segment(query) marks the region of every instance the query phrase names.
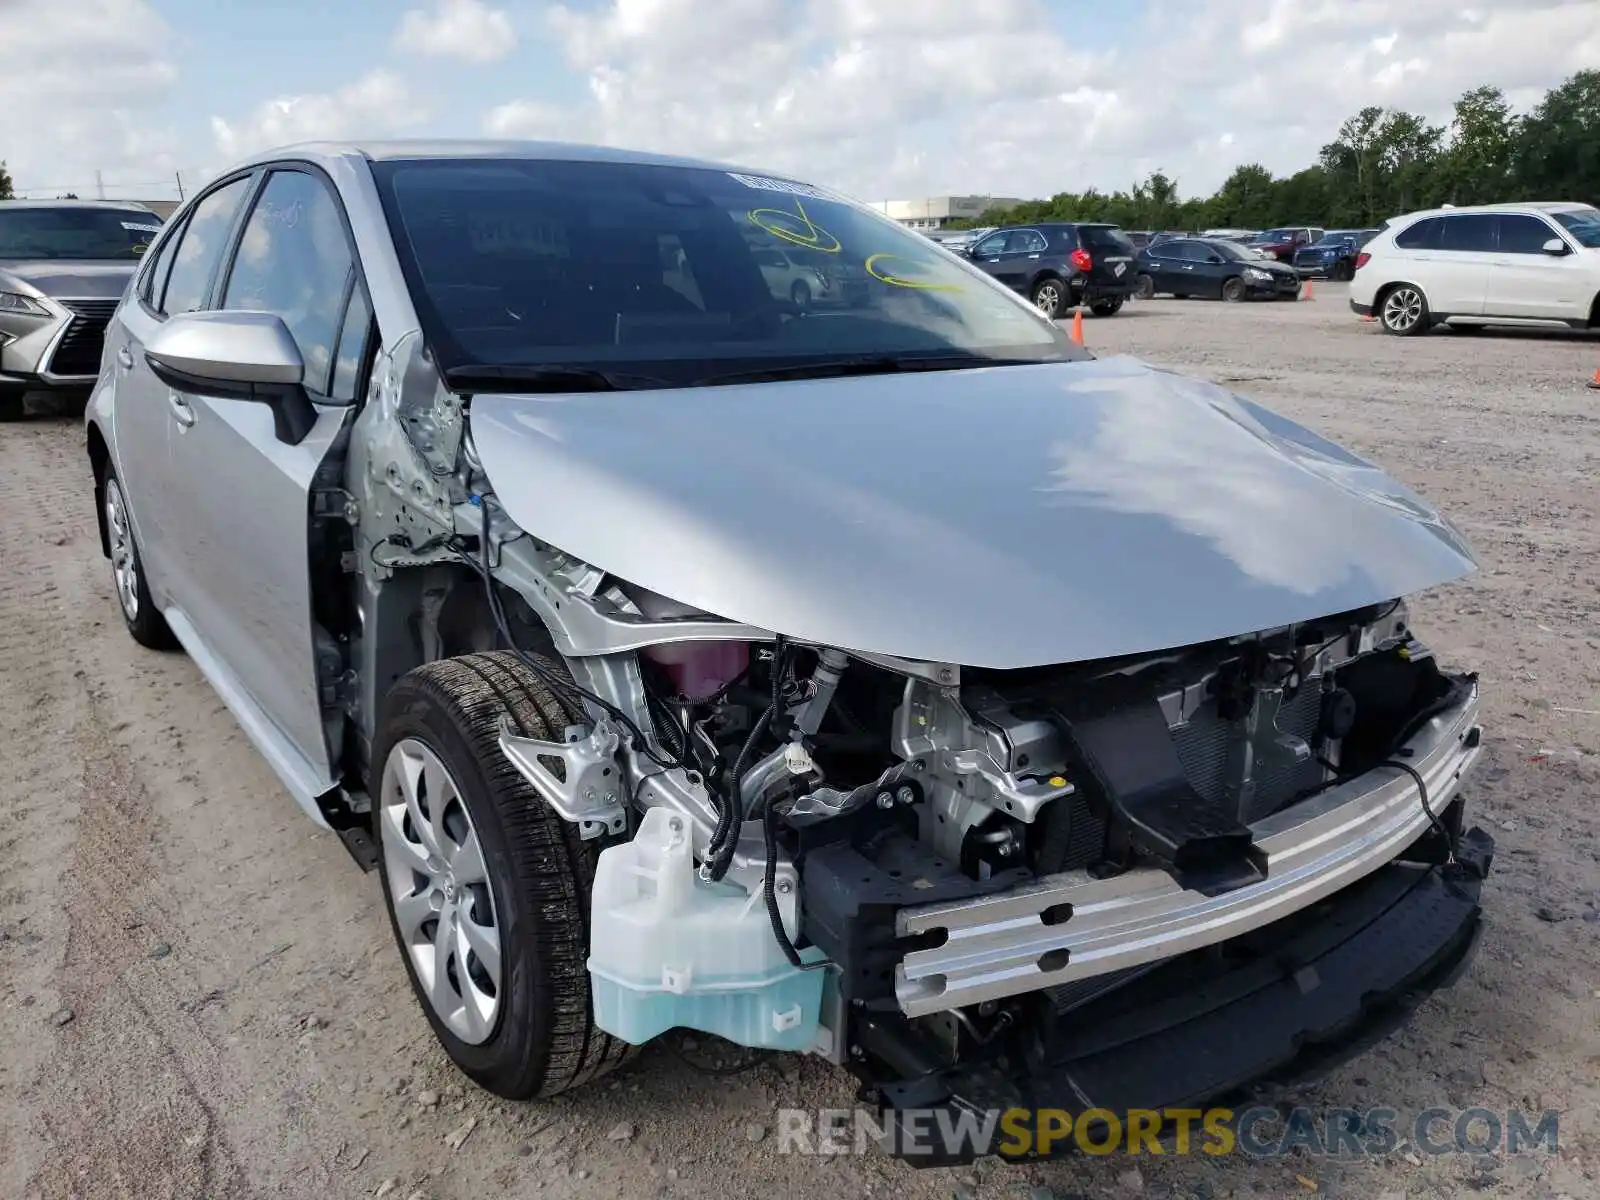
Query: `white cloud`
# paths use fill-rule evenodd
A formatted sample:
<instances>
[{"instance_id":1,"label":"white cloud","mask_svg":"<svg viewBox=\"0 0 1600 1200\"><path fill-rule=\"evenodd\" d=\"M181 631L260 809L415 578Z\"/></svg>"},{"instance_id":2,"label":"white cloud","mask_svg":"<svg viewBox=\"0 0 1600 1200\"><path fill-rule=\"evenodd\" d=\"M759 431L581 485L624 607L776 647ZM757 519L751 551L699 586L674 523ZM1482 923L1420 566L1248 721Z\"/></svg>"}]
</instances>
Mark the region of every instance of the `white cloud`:
<instances>
[{"instance_id":1,"label":"white cloud","mask_svg":"<svg viewBox=\"0 0 1600 1200\"><path fill-rule=\"evenodd\" d=\"M990 0L978 18L966 0L722 0L712 21L695 0L610 0L597 6L570 1L549 11L548 33L587 88L583 100L563 109L539 93L508 99L484 115L484 128L497 135L559 137L699 155L788 171L874 199L958 192L1045 196L1062 189L1121 188L1158 167L1177 178L1184 194L1210 192L1238 163L1256 160L1281 173L1309 165L1345 118L1367 103L1400 106L1442 123L1460 92L1490 82L1522 102L1600 59L1600 27L1594 0L1524 0L1464 11L1456 0L1215 0L1148 0L1144 21L1113 48L1089 50L1066 33L1048 0Z\"/></svg>"},{"instance_id":2,"label":"white cloud","mask_svg":"<svg viewBox=\"0 0 1600 1200\"><path fill-rule=\"evenodd\" d=\"M0 4L0 152L19 192L34 189L51 196L67 189L92 197L98 170L110 196L126 198L167 194L175 164L175 136L152 121L151 113L164 102L178 75L171 55L179 48L175 36L143 0L3 0Z\"/></svg>"},{"instance_id":3,"label":"white cloud","mask_svg":"<svg viewBox=\"0 0 1600 1200\"><path fill-rule=\"evenodd\" d=\"M427 112L403 79L390 71L376 70L333 92L281 96L261 103L242 120L230 121L214 115L210 121L218 153L229 162L277 146L313 140L385 136L404 132L426 118Z\"/></svg>"},{"instance_id":4,"label":"white cloud","mask_svg":"<svg viewBox=\"0 0 1600 1200\"><path fill-rule=\"evenodd\" d=\"M508 15L478 0L439 0L432 12L416 9L405 12L395 37L396 48L404 52L427 56L448 57L479 64L500 60L516 47L516 34Z\"/></svg>"}]
</instances>

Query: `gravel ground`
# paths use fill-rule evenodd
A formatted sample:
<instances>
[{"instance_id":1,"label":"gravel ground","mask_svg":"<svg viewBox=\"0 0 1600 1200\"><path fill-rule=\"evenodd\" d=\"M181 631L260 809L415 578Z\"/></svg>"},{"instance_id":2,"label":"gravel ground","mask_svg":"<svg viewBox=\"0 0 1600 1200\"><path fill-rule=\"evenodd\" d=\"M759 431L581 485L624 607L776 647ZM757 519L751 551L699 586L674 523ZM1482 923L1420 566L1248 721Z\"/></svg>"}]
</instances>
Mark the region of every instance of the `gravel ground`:
<instances>
[{"instance_id":1,"label":"gravel ground","mask_svg":"<svg viewBox=\"0 0 1600 1200\"><path fill-rule=\"evenodd\" d=\"M1416 625L1447 659L1483 673L1490 744L1471 787L1472 814L1499 839L1486 938L1473 972L1402 1031L1300 1098L1311 1105L1560 1109L1560 1154L1423 1159L1403 1149L1381 1160L1099 1159L918 1173L882 1158L782 1156L773 1137L774 1108L848 1106L852 1081L818 1061L765 1065L733 1079L707 1079L658 1049L598 1090L535 1106L505 1106L463 1085L435 1047L407 991L373 877L359 874L335 839L306 823L186 658L139 651L121 630L106 565L99 556L78 422L43 417L0 429L0 723L7 765L0 791L0 1197L148 1198L589 1196L856 1197L1287 1196L1593 1196L1600 1192L1600 841L1600 490L1596 489L1600 395L1582 386L1600 364L1600 338L1498 333L1393 340L1348 314L1342 287L1324 285L1311 302L1252 306L1154 300L1084 325L1089 346L1209 377L1259 399L1380 463L1448 511L1479 547L1484 571L1415 605Z\"/></svg>"}]
</instances>

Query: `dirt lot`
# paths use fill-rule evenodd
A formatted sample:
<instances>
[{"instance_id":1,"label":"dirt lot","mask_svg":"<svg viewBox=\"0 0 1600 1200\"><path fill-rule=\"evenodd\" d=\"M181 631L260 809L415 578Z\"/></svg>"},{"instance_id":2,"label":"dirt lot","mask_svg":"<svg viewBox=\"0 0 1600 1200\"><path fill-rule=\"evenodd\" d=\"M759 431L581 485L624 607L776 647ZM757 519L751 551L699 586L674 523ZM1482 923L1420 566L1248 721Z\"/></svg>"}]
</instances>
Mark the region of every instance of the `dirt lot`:
<instances>
[{"instance_id":1,"label":"dirt lot","mask_svg":"<svg viewBox=\"0 0 1600 1200\"><path fill-rule=\"evenodd\" d=\"M1600 338L1444 333L1420 340L1389 339L1349 315L1341 287L1322 286L1311 303L1243 306L1157 300L1085 325L1089 345L1206 376L1260 399L1379 462L1447 510L1478 545L1483 572L1416 605L1417 626L1449 659L1483 672L1490 743L1471 790L1475 815L1500 842L1485 941L1474 971L1405 1030L1302 1097L1312 1105L1560 1109L1560 1155L1424 1159L1404 1150L1380 1160L1082 1159L1037 1167L915 1172L883 1159L779 1155L773 1108L848 1106L851 1081L820 1062L771 1064L730 1080L705 1078L657 1049L601 1090L538 1106L506 1106L460 1086L408 995L373 877L362 877L335 839L305 823L186 658L141 652L123 632L97 542L78 422L40 418L0 429L0 729L7 763L0 801L0 1197L146 1197L581 1196L849 1197L1186 1196L1596 1196L1600 1183L1600 593L1600 394L1582 386L1600 364Z\"/></svg>"}]
</instances>

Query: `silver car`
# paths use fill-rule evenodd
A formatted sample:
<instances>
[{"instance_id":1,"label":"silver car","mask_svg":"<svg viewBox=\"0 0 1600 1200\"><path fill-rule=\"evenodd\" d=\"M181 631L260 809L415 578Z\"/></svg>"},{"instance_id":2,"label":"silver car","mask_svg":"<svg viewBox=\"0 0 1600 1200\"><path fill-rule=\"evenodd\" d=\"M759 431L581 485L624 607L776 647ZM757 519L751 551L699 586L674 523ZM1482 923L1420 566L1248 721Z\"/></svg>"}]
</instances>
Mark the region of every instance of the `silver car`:
<instances>
[{"instance_id":1,"label":"silver car","mask_svg":"<svg viewBox=\"0 0 1600 1200\"><path fill-rule=\"evenodd\" d=\"M100 372L104 328L144 252L161 228L161 219L146 206L129 202L0 200L0 420L22 416L25 395L30 392L87 391Z\"/></svg>"},{"instance_id":2,"label":"silver car","mask_svg":"<svg viewBox=\"0 0 1600 1200\"><path fill-rule=\"evenodd\" d=\"M1451 523L1380 470L1247 399L1122 357L1095 359L1003 285L844 195L762 171L587 147L524 143L393 144L285 148L226 173L173 216L111 322L106 364L88 410L88 455L122 616L140 644L186 649L305 811L377 874L411 984L441 1044L469 1078L504 1098L546 1096L592 1080L668 1029L694 1028L749 1047L823 1055L871 1084L905 1157L947 1162L994 1148L968 1125L959 1146L918 1141L929 1109L1161 1107L1324 1069L1381 1035L1471 958L1493 842L1465 824L1461 782L1480 752L1478 680L1440 665L1412 630L1403 597L1473 571L1473 555ZM865 279L859 304L829 311L798 303L760 269L761 245L837 260Z\"/></svg>"}]
</instances>

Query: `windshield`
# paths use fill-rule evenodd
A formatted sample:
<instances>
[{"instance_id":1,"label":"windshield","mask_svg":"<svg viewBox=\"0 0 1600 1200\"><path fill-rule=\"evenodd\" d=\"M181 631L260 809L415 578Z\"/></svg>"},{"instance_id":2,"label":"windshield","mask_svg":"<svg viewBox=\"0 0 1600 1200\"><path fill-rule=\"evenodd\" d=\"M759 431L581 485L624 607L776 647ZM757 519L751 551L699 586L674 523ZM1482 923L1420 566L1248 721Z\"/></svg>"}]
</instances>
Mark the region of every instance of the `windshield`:
<instances>
[{"instance_id":1,"label":"windshield","mask_svg":"<svg viewBox=\"0 0 1600 1200\"><path fill-rule=\"evenodd\" d=\"M374 174L419 317L442 368L547 367L625 370L635 386L682 386L721 373L793 367L860 357L1042 362L1086 357L1053 322L929 239L847 199L804 184L702 168L588 161L447 159L376 162Z\"/></svg>"},{"instance_id":2,"label":"windshield","mask_svg":"<svg viewBox=\"0 0 1600 1200\"><path fill-rule=\"evenodd\" d=\"M1321 245L1331 245L1337 243L1352 242L1357 240L1361 235L1361 231L1348 230L1350 231L1328 231L1314 244Z\"/></svg>"},{"instance_id":3,"label":"windshield","mask_svg":"<svg viewBox=\"0 0 1600 1200\"><path fill-rule=\"evenodd\" d=\"M1298 230L1289 228L1267 230L1256 239L1261 242L1280 242L1292 240Z\"/></svg>"},{"instance_id":4,"label":"windshield","mask_svg":"<svg viewBox=\"0 0 1600 1200\"><path fill-rule=\"evenodd\" d=\"M1593 208L1586 208L1577 210L1557 211L1551 214L1562 225L1586 248L1600 248L1600 210Z\"/></svg>"},{"instance_id":5,"label":"windshield","mask_svg":"<svg viewBox=\"0 0 1600 1200\"><path fill-rule=\"evenodd\" d=\"M136 260L142 255L161 228L160 219L147 211L73 207L42 207L8 208L0 205L0 259L22 260L31 259L64 261L87 260Z\"/></svg>"}]
</instances>

